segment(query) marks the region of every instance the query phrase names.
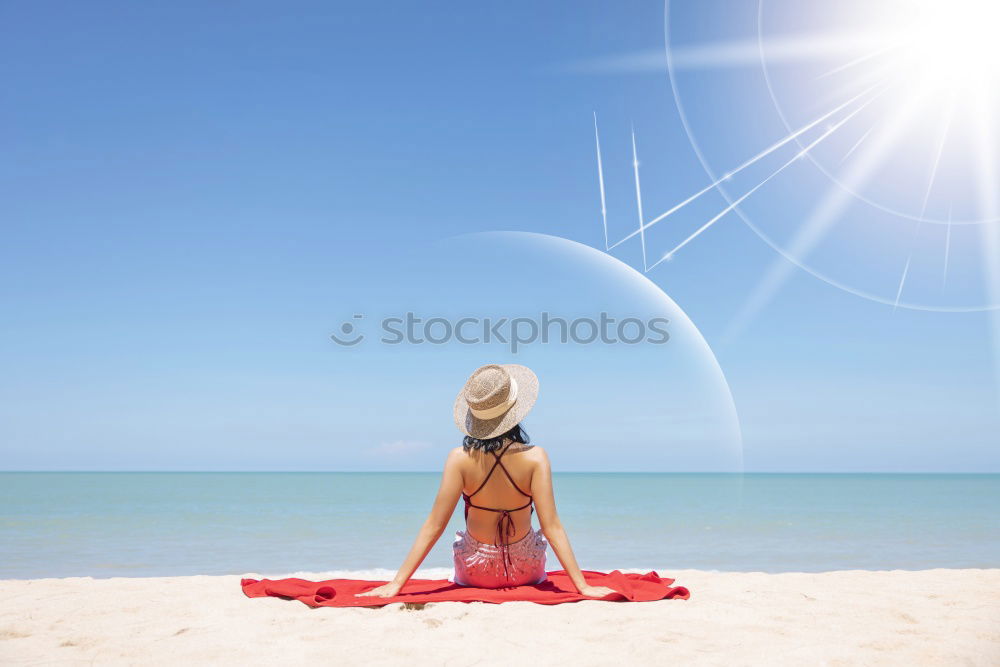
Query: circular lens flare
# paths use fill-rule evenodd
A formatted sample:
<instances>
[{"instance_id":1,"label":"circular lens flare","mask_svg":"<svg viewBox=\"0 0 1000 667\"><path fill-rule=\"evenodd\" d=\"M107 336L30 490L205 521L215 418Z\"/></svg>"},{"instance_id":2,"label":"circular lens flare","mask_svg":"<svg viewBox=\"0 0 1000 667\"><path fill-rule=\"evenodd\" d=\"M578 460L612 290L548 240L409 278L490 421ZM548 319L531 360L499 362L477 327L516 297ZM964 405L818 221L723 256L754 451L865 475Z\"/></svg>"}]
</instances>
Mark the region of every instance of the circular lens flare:
<instances>
[{"instance_id":1,"label":"circular lens flare","mask_svg":"<svg viewBox=\"0 0 1000 667\"><path fill-rule=\"evenodd\" d=\"M718 29L699 34L699 40L671 37L689 33L689 15L678 11L674 17L666 0L667 69L681 121L698 158L734 211L767 243L795 265L848 292L897 307L952 311L1000 309L1000 264L993 227L1000 227L1000 193L995 186L1000 168L1000 43L995 29L1000 23L1000 3L995 0L887 0L875 4L861 0L803 5L792 0L758 0L756 33L750 40L727 28L720 12ZM746 129L768 123L763 111L748 106L755 97L752 88L734 85L732 73L757 68L763 73L766 92L787 135L768 136L766 146L790 146L809 168L771 170L772 164L758 166L752 142L747 149ZM766 279L753 294L752 303L765 303L784 278ZM740 165L736 179L722 181L713 165L727 169ZM733 108L732 124L719 123L720 109ZM713 139L703 147L696 138L710 130ZM682 101L682 89L699 91ZM774 183L795 184L781 190ZM756 154L771 157L771 148ZM779 202L782 215L772 214Z\"/></svg>"}]
</instances>

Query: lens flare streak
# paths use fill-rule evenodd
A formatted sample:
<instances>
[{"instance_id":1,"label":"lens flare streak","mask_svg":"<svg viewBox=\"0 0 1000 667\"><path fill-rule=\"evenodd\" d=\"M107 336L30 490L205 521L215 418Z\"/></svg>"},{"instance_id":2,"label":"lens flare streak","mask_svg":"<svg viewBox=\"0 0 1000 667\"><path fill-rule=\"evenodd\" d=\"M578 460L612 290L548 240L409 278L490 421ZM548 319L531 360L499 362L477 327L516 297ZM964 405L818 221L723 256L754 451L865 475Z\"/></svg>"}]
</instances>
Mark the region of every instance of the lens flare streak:
<instances>
[{"instance_id":1,"label":"lens flare streak","mask_svg":"<svg viewBox=\"0 0 1000 667\"><path fill-rule=\"evenodd\" d=\"M647 269L647 271L653 268L663 261L668 260L678 251L685 246L735 208L746 199L788 167L797 162L811 150L839 129L864 108L867 104L859 108L830 128L770 174L760 182L734 201L673 249L663 255L660 259Z\"/></svg>"},{"instance_id":2,"label":"lens flare streak","mask_svg":"<svg viewBox=\"0 0 1000 667\"><path fill-rule=\"evenodd\" d=\"M716 188L721 184L783 147L856 102L875 90L878 86L874 85L827 112L766 148L727 173L722 177L687 198L660 215L641 225L639 229L628 234L608 247L607 251L613 249L647 230L687 205ZM603 177L602 179L602 193L603 191Z\"/></svg>"},{"instance_id":3,"label":"lens flare streak","mask_svg":"<svg viewBox=\"0 0 1000 667\"><path fill-rule=\"evenodd\" d=\"M600 191L601 211L604 232L605 248L607 252L609 242L608 238L607 217L606 198L602 159L596 112L594 112L594 123L595 139L599 186Z\"/></svg>"}]
</instances>

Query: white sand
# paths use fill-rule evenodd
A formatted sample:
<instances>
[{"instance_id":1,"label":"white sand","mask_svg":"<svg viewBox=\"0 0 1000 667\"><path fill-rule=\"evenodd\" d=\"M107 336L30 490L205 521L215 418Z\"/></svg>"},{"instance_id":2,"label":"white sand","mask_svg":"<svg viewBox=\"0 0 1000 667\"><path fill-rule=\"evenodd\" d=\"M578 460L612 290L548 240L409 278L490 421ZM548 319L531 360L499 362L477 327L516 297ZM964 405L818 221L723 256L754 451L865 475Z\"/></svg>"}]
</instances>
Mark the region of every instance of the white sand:
<instances>
[{"instance_id":1,"label":"white sand","mask_svg":"<svg viewBox=\"0 0 1000 667\"><path fill-rule=\"evenodd\" d=\"M692 600L618 604L592 601L548 607L526 603L489 604L433 603L420 610L405 610L399 604L379 609L311 609L296 601L245 598L237 576L146 578L10 580L0 582L0 664L47 663L70 664L290 664L316 660L323 664L571 664L578 665L635 664L787 664L1000 665L1000 569L924 571L853 571L810 574L715 573L686 571L668 573L692 591Z\"/></svg>"}]
</instances>

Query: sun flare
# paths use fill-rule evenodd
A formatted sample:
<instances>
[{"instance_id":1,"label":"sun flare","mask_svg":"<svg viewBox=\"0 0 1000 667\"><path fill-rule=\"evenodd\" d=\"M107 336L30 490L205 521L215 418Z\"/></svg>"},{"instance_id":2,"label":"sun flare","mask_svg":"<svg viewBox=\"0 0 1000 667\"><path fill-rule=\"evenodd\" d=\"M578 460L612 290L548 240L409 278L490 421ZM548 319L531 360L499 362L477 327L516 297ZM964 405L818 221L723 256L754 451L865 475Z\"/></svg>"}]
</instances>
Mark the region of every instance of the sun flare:
<instances>
[{"instance_id":1,"label":"sun flare","mask_svg":"<svg viewBox=\"0 0 1000 667\"><path fill-rule=\"evenodd\" d=\"M658 211L643 202L636 145L631 146L639 225L618 238L609 238L601 149L595 120L601 211L607 251L633 240L641 248L643 269L648 271L668 261L730 213L741 217L760 238L780 254L783 269L764 279L749 300L749 313L767 303L791 274L787 267L796 266L845 291L896 307L950 311L1000 309L1000 198L1000 0L844 0L834 3L802 3L797 0L757 0L756 20L749 35L726 23L728 12L720 13L717 26L676 26L688 17L665 0L665 64L680 119L694 151L711 180L702 189ZM751 115L743 111L758 98L752 84L762 74L767 99L787 134L766 133L756 151L728 153L717 129L701 143L696 128L732 108L731 134L767 123L758 106ZM650 236L650 229L667 220L689 217L691 203L715 192L724 195L726 205L698 220ZM756 200L790 195L803 209L757 222L751 219ZM813 178L816 169L829 182L808 181L823 189L808 200L785 188L798 179ZM872 258L865 272L842 262L844 252ZM689 116L682 91L689 86L699 89ZM733 70L745 70L747 78L732 77ZM709 162L706 147L721 156Z\"/></svg>"},{"instance_id":2,"label":"sun flare","mask_svg":"<svg viewBox=\"0 0 1000 667\"><path fill-rule=\"evenodd\" d=\"M966 92L986 86L995 86L1000 78L1000 3L995 0L953 0L949 2L929 0L915 4L912 16L898 33L890 36L899 46L899 56L896 65L914 73L915 78L923 84L938 89L958 89Z\"/></svg>"}]
</instances>

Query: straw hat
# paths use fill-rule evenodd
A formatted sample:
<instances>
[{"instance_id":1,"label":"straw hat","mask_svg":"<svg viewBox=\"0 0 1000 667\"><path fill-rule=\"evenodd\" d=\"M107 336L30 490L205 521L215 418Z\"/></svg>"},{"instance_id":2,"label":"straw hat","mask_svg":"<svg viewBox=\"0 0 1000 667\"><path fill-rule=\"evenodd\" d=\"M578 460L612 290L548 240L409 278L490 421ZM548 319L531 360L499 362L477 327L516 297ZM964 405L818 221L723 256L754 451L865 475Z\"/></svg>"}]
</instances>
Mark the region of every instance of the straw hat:
<instances>
[{"instance_id":1,"label":"straw hat","mask_svg":"<svg viewBox=\"0 0 1000 667\"><path fill-rule=\"evenodd\" d=\"M470 376L454 403L454 417L457 427L465 434L478 439L490 439L503 434L521 421L533 407L538 395L538 378L528 367L516 364L489 364L479 368Z\"/></svg>"}]
</instances>

